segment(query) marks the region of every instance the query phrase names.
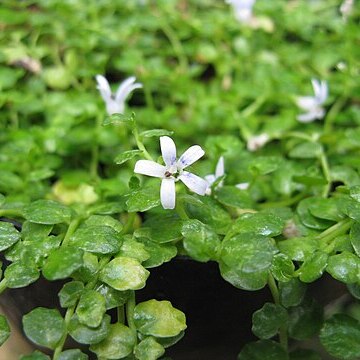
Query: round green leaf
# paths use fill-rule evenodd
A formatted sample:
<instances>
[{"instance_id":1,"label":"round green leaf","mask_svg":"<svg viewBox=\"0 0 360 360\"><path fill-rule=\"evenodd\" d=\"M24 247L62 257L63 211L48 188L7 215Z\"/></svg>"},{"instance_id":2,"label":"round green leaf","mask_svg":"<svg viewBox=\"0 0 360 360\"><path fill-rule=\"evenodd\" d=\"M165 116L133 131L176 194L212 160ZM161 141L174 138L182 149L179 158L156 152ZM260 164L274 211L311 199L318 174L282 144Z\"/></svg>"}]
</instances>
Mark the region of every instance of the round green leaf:
<instances>
[{"instance_id":1,"label":"round green leaf","mask_svg":"<svg viewBox=\"0 0 360 360\"><path fill-rule=\"evenodd\" d=\"M333 356L342 359L356 359L360 357L360 323L353 318L344 314L337 314L326 321L320 333L320 341L328 352Z\"/></svg>"},{"instance_id":2,"label":"round green leaf","mask_svg":"<svg viewBox=\"0 0 360 360\"><path fill-rule=\"evenodd\" d=\"M220 269L222 277L236 287L247 290L256 290L260 289L266 285L269 271L276 249L269 238L251 233L243 233L222 242L221 255L219 261Z\"/></svg>"},{"instance_id":3,"label":"round green leaf","mask_svg":"<svg viewBox=\"0 0 360 360\"><path fill-rule=\"evenodd\" d=\"M0 251L2 251L10 247L20 240L20 234L11 223L5 222L0 222Z\"/></svg>"},{"instance_id":4,"label":"round green leaf","mask_svg":"<svg viewBox=\"0 0 360 360\"><path fill-rule=\"evenodd\" d=\"M7 340L10 335L10 327L5 316L0 314L0 346Z\"/></svg>"},{"instance_id":5,"label":"round green leaf","mask_svg":"<svg viewBox=\"0 0 360 360\"><path fill-rule=\"evenodd\" d=\"M304 261L307 257L311 256L318 247L318 242L315 238L307 237L292 238L287 240L280 241L277 243L279 250L293 260L300 261Z\"/></svg>"},{"instance_id":6,"label":"round green leaf","mask_svg":"<svg viewBox=\"0 0 360 360\"><path fill-rule=\"evenodd\" d=\"M147 186L138 190L132 191L129 195L126 204L129 212L143 212L160 205L159 186Z\"/></svg>"},{"instance_id":7,"label":"round green leaf","mask_svg":"<svg viewBox=\"0 0 360 360\"><path fill-rule=\"evenodd\" d=\"M165 352L165 351L164 347L157 342L153 337L148 337L143 340L137 345L135 346L134 353L137 359L142 360L155 360L161 357Z\"/></svg>"},{"instance_id":8,"label":"round green leaf","mask_svg":"<svg viewBox=\"0 0 360 360\"><path fill-rule=\"evenodd\" d=\"M281 282L286 282L292 279L294 273L295 267L293 263L290 258L286 255L281 253L274 255L271 267L271 272L275 279Z\"/></svg>"},{"instance_id":9,"label":"round green leaf","mask_svg":"<svg viewBox=\"0 0 360 360\"><path fill-rule=\"evenodd\" d=\"M37 350L32 353L33 354L21 356L20 359L21 360L50 360L50 357L44 354Z\"/></svg>"},{"instance_id":10,"label":"round green leaf","mask_svg":"<svg viewBox=\"0 0 360 360\"><path fill-rule=\"evenodd\" d=\"M329 227L334 224L333 221L317 218L311 214L310 210L309 209L312 205L313 201L317 199L316 197L312 198L307 198L299 202L299 203L296 210L299 216L302 223L307 227L312 229L323 230Z\"/></svg>"},{"instance_id":11,"label":"round green leaf","mask_svg":"<svg viewBox=\"0 0 360 360\"><path fill-rule=\"evenodd\" d=\"M288 356L286 352L279 343L269 340L260 340L258 341L249 343L242 349L237 358L237 360L265 360L263 359L270 360L288 360Z\"/></svg>"},{"instance_id":12,"label":"round green leaf","mask_svg":"<svg viewBox=\"0 0 360 360\"><path fill-rule=\"evenodd\" d=\"M94 290L84 290L80 298L78 305L76 309L76 313L80 322L85 325L89 327L98 327L101 323L104 314L106 310L105 303L105 298L101 294Z\"/></svg>"},{"instance_id":13,"label":"round green leaf","mask_svg":"<svg viewBox=\"0 0 360 360\"><path fill-rule=\"evenodd\" d=\"M298 306L289 308L289 321L288 330L291 337L298 340L303 340L311 337L317 334L320 330L322 326L323 322L323 308L312 299L307 299Z\"/></svg>"},{"instance_id":14,"label":"round green leaf","mask_svg":"<svg viewBox=\"0 0 360 360\"><path fill-rule=\"evenodd\" d=\"M24 216L28 221L40 224L50 224L69 223L72 216L71 209L55 201L49 200L38 200L26 206L23 210Z\"/></svg>"},{"instance_id":15,"label":"round green leaf","mask_svg":"<svg viewBox=\"0 0 360 360\"><path fill-rule=\"evenodd\" d=\"M64 246L58 249L57 249L51 253L45 262L44 266L42 271L45 278L52 281L62 279L69 277L72 273L81 267L83 263L83 250L70 246Z\"/></svg>"},{"instance_id":16,"label":"round green leaf","mask_svg":"<svg viewBox=\"0 0 360 360\"><path fill-rule=\"evenodd\" d=\"M126 257L117 257L111 261L101 270L100 275L100 280L117 290L137 290L143 288L150 273L144 268L138 260Z\"/></svg>"},{"instance_id":17,"label":"round green leaf","mask_svg":"<svg viewBox=\"0 0 360 360\"><path fill-rule=\"evenodd\" d=\"M91 328L85 325L81 324L76 314L71 318L68 328L69 333L74 340L82 344L94 344L98 343L104 339L108 334L110 330L110 321L111 319L109 315L105 314L102 320L100 325L96 328Z\"/></svg>"},{"instance_id":18,"label":"round green leaf","mask_svg":"<svg viewBox=\"0 0 360 360\"><path fill-rule=\"evenodd\" d=\"M24 331L27 337L36 344L42 346L52 349L56 349L55 348L65 332L66 328L65 322L60 314L58 310L39 307L33 310L27 314L23 317L23 325Z\"/></svg>"},{"instance_id":19,"label":"round green leaf","mask_svg":"<svg viewBox=\"0 0 360 360\"><path fill-rule=\"evenodd\" d=\"M115 157L114 162L119 165L124 163L133 158L141 154L144 151L138 150L128 150L130 151L126 151L120 154Z\"/></svg>"},{"instance_id":20,"label":"round green leaf","mask_svg":"<svg viewBox=\"0 0 360 360\"><path fill-rule=\"evenodd\" d=\"M171 303L168 301L158 301L153 299L148 301L140 303L134 308L134 321L138 331L145 335L151 335L157 337L170 337L178 335L182 331L186 329L186 321L185 314L179 310L172 307Z\"/></svg>"},{"instance_id":21,"label":"round green leaf","mask_svg":"<svg viewBox=\"0 0 360 360\"><path fill-rule=\"evenodd\" d=\"M321 277L327 265L328 254L320 251L316 251L306 259L300 268L300 280L306 283L312 282Z\"/></svg>"},{"instance_id":22,"label":"round green leaf","mask_svg":"<svg viewBox=\"0 0 360 360\"><path fill-rule=\"evenodd\" d=\"M350 233L350 238L352 246L354 249L356 254L360 257L360 223L358 222L354 222L351 228Z\"/></svg>"},{"instance_id":23,"label":"round green leaf","mask_svg":"<svg viewBox=\"0 0 360 360\"><path fill-rule=\"evenodd\" d=\"M358 280L358 270L360 266L360 261L358 257L350 252L345 251L340 254L334 255L329 257L328 262L328 266L327 264L326 270L332 277L342 282L347 283L356 283Z\"/></svg>"},{"instance_id":24,"label":"round green leaf","mask_svg":"<svg viewBox=\"0 0 360 360\"><path fill-rule=\"evenodd\" d=\"M149 259L145 260L142 264L145 268L151 268L159 266L165 262L169 261L177 255L177 249L175 245L169 244L158 244L158 243L145 238L137 239L142 242L145 246L146 252L150 255Z\"/></svg>"},{"instance_id":25,"label":"round green leaf","mask_svg":"<svg viewBox=\"0 0 360 360\"><path fill-rule=\"evenodd\" d=\"M75 305L84 289L84 285L82 282L78 281L72 281L65 284L64 285L58 294L60 302L61 307L65 308L70 307Z\"/></svg>"},{"instance_id":26,"label":"round green leaf","mask_svg":"<svg viewBox=\"0 0 360 360\"><path fill-rule=\"evenodd\" d=\"M27 286L34 282L38 279L40 275L39 271L34 263L30 262L15 262L8 266L5 271L4 276L6 280L6 284L8 288L19 288Z\"/></svg>"},{"instance_id":27,"label":"round green leaf","mask_svg":"<svg viewBox=\"0 0 360 360\"><path fill-rule=\"evenodd\" d=\"M271 303L265 303L265 305L260 309L253 313L252 320L252 330L255 335L261 339L269 339L277 334L278 330L281 326L285 325L288 317L287 312L282 306Z\"/></svg>"},{"instance_id":28,"label":"round green leaf","mask_svg":"<svg viewBox=\"0 0 360 360\"><path fill-rule=\"evenodd\" d=\"M119 291L105 284L101 283L101 284L97 286L95 290L104 296L106 303L106 310L107 310L120 306L124 305L128 301L130 293L130 291Z\"/></svg>"},{"instance_id":29,"label":"round green leaf","mask_svg":"<svg viewBox=\"0 0 360 360\"><path fill-rule=\"evenodd\" d=\"M297 278L294 278L287 282L279 282L280 300L282 305L287 308L292 306L296 306L300 304L303 299L305 295L306 289L306 285L298 280Z\"/></svg>"},{"instance_id":30,"label":"round green leaf","mask_svg":"<svg viewBox=\"0 0 360 360\"><path fill-rule=\"evenodd\" d=\"M356 297L355 298L360 300L360 284L355 283L353 284L347 284L347 287L352 296Z\"/></svg>"},{"instance_id":31,"label":"round green leaf","mask_svg":"<svg viewBox=\"0 0 360 360\"><path fill-rule=\"evenodd\" d=\"M85 354L78 349L69 349L71 350L66 350L60 353L58 360L88 360L88 355Z\"/></svg>"},{"instance_id":32,"label":"round green leaf","mask_svg":"<svg viewBox=\"0 0 360 360\"><path fill-rule=\"evenodd\" d=\"M133 350L136 343L136 335L131 329L121 323L117 323L110 326L110 331L107 337L101 342L90 347L90 350L97 354L98 358L113 359L119 359L123 358L132 353Z\"/></svg>"},{"instance_id":33,"label":"round green leaf","mask_svg":"<svg viewBox=\"0 0 360 360\"><path fill-rule=\"evenodd\" d=\"M218 251L220 247L220 241L217 234L212 230L209 226L205 225L198 220L194 219L195 220L189 220L184 223L181 232L184 237L183 241L183 245L188 254L194 259L201 262L206 262L210 260L216 259Z\"/></svg>"},{"instance_id":34,"label":"round green leaf","mask_svg":"<svg viewBox=\"0 0 360 360\"><path fill-rule=\"evenodd\" d=\"M71 239L71 244L91 253L104 254L110 254L115 253L119 251L122 243L122 239L118 232L113 229L112 227L108 226L98 225L100 226L88 226L80 228L74 234Z\"/></svg>"},{"instance_id":35,"label":"round green leaf","mask_svg":"<svg viewBox=\"0 0 360 360\"><path fill-rule=\"evenodd\" d=\"M246 209L253 208L254 204L252 199L249 193L245 191L239 189L234 186L222 186L217 188L215 194L215 198L222 204L226 206L230 206L242 209Z\"/></svg>"}]
</instances>

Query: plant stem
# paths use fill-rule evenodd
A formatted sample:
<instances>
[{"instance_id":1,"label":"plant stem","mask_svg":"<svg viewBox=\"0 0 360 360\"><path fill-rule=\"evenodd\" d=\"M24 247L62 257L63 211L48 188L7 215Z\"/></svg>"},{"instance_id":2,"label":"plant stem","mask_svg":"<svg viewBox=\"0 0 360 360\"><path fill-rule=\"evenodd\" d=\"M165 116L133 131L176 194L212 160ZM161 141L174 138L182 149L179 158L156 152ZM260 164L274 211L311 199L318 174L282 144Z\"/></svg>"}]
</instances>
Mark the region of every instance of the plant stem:
<instances>
[{"instance_id":1,"label":"plant stem","mask_svg":"<svg viewBox=\"0 0 360 360\"><path fill-rule=\"evenodd\" d=\"M298 202L306 196L306 194L304 193L300 193L295 196L291 198L276 202L269 202L261 204L259 204L259 208L262 209L264 209L276 207L284 207L292 205Z\"/></svg>"},{"instance_id":2,"label":"plant stem","mask_svg":"<svg viewBox=\"0 0 360 360\"><path fill-rule=\"evenodd\" d=\"M153 159L146 149L144 145L140 139L140 137L136 126L135 125L132 131L135 138L136 143L139 149L139 150L143 151L143 153L146 159L153 161Z\"/></svg>"},{"instance_id":3,"label":"plant stem","mask_svg":"<svg viewBox=\"0 0 360 360\"><path fill-rule=\"evenodd\" d=\"M67 337L68 330L68 326L72 316L73 315L75 310L75 306L68 308L65 315L65 324L66 326L65 331L57 346L54 351L54 353L53 360L57 360L60 354L61 353Z\"/></svg>"},{"instance_id":4,"label":"plant stem","mask_svg":"<svg viewBox=\"0 0 360 360\"><path fill-rule=\"evenodd\" d=\"M96 138L96 142L93 144L92 149L92 154L90 166L90 173L92 178L94 179L98 179L98 173L99 153L99 146L97 136L101 128L101 116L97 116L96 121L95 127L96 131L95 130Z\"/></svg>"},{"instance_id":5,"label":"plant stem","mask_svg":"<svg viewBox=\"0 0 360 360\"><path fill-rule=\"evenodd\" d=\"M133 290L131 290L129 299L127 303L126 304L126 313L127 323L130 329L136 332L136 327L133 319L134 315L134 309L136 304L135 295L135 291Z\"/></svg>"},{"instance_id":6,"label":"plant stem","mask_svg":"<svg viewBox=\"0 0 360 360\"><path fill-rule=\"evenodd\" d=\"M124 324L125 320L125 316L124 305L122 305L117 307L117 319L118 323L120 323Z\"/></svg>"},{"instance_id":7,"label":"plant stem","mask_svg":"<svg viewBox=\"0 0 360 360\"><path fill-rule=\"evenodd\" d=\"M324 128L324 133L330 133L332 130L332 124L337 115L345 104L347 100L347 99L346 95L342 97L338 98L334 103L330 110L329 110L325 119Z\"/></svg>"},{"instance_id":8,"label":"plant stem","mask_svg":"<svg viewBox=\"0 0 360 360\"><path fill-rule=\"evenodd\" d=\"M331 182L331 178L329 166L328 162L327 157L322 147L322 150L319 156L319 159L321 163L323 173L327 182L327 183L324 188L322 196L325 198L327 198L330 190Z\"/></svg>"},{"instance_id":9,"label":"plant stem","mask_svg":"<svg viewBox=\"0 0 360 360\"><path fill-rule=\"evenodd\" d=\"M323 245L325 245L338 236L346 233L350 228L354 220L350 219L345 219L327 229L316 237Z\"/></svg>"},{"instance_id":10,"label":"plant stem","mask_svg":"<svg viewBox=\"0 0 360 360\"><path fill-rule=\"evenodd\" d=\"M4 291L5 291L7 287L7 283L5 277L2 281L1 279L0 286L0 294Z\"/></svg>"},{"instance_id":11,"label":"plant stem","mask_svg":"<svg viewBox=\"0 0 360 360\"><path fill-rule=\"evenodd\" d=\"M186 212L183 202L179 199L177 202L175 209L177 213L182 220L189 220L189 217Z\"/></svg>"},{"instance_id":12,"label":"plant stem","mask_svg":"<svg viewBox=\"0 0 360 360\"><path fill-rule=\"evenodd\" d=\"M275 281L275 280L271 274L269 274L268 281L268 285L275 303L277 305L281 305L280 302L280 297L277 285ZM288 346L288 342L287 329L286 325L282 325L279 329L279 337L280 343L285 350L287 350Z\"/></svg>"},{"instance_id":13,"label":"plant stem","mask_svg":"<svg viewBox=\"0 0 360 360\"><path fill-rule=\"evenodd\" d=\"M130 212L129 211L127 220L122 230L121 229L121 234L127 234L129 231L133 226L136 215L136 213L134 212Z\"/></svg>"},{"instance_id":14,"label":"plant stem","mask_svg":"<svg viewBox=\"0 0 360 360\"><path fill-rule=\"evenodd\" d=\"M19 209L0 209L0 217L23 217L22 211Z\"/></svg>"},{"instance_id":15,"label":"plant stem","mask_svg":"<svg viewBox=\"0 0 360 360\"><path fill-rule=\"evenodd\" d=\"M74 219L73 219L70 223L64 238L62 242L63 247L64 246L67 246L70 239L70 238L76 230L82 218L78 217Z\"/></svg>"}]
</instances>

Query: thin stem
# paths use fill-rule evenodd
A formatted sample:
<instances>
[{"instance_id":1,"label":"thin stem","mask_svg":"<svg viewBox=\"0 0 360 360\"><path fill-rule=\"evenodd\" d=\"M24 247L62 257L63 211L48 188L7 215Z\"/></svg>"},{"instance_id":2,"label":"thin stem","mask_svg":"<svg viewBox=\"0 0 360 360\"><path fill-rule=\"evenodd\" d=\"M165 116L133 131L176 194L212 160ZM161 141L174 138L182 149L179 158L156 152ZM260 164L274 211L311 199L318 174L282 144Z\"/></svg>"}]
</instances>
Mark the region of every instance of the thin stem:
<instances>
[{"instance_id":1,"label":"thin stem","mask_svg":"<svg viewBox=\"0 0 360 360\"><path fill-rule=\"evenodd\" d=\"M128 302L126 304L126 315L127 321L129 328L135 332L136 332L136 327L133 319L134 315L134 309L136 304L135 295L135 291L131 290L130 295Z\"/></svg>"},{"instance_id":2,"label":"thin stem","mask_svg":"<svg viewBox=\"0 0 360 360\"><path fill-rule=\"evenodd\" d=\"M281 134L281 138L285 138L289 137L292 138L296 138L304 140L311 142L314 142L315 139L311 136L300 132L286 132L288 133Z\"/></svg>"},{"instance_id":3,"label":"thin stem","mask_svg":"<svg viewBox=\"0 0 360 360\"><path fill-rule=\"evenodd\" d=\"M338 236L341 235L345 234L350 228L354 220L350 219L345 219L327 229L316 237L317 239L321 241L322 244L328 244L328 242L332 240Z\"/></svg>"},{"instance_id":4,"label":"thin stem","mask_svg":"<svg viewBox=\"0 0 360 360\"><path fill-rule=\"evenodd\" d=\"M94 179L98 179L98 173L99 153L99 145L96 136L96 142L93 144L91 153L92 153L91 161L90 166L90 173L92 178ZM99 132L101 128L101 123L102 119L100 115L96 118L95 130L96 128L95 134L97 135Z\"/></svg>"},{"instance_id":5,"label":"thin stem","mask_svg":"<svg viewBox=\"0 0 360 360\"><path fill-rule=\"evenodd\" d=\"M7 285L7 283L5 277L0 283L0 295L5 289L6 291Z\"/></svg>"},{"instance_id":6,"label":"thin stem","mask_svg":"<svg viewBox=\"0 0 360 360\"><path fill-rule=\"evenodd\" d=\"M70 239L73 234L76 230L82 218L78 217L74 219L73 219L70 223L64 238L62 242L63 247L64 246L67 246Z\"/></svg>"},{"instance_id":7,"label":"thin stem","mask_svg":"<svg viewBox=\"0 0 360 360\"><path fill-rule=\"evenodd\" d=\"M340 111L341 109L345 104L347 100L347 97L343 96L343 97L338 98L333 105L330 110L329 110L325 119L324 128L324 133L328 133L332 131L332 125L334 120Z\"/></svg>"},{"instance_id":8,"label":"thin stem","mask_svg":"<svg viewBox=\"0 0 360 360\"><path fill-rule=\"evenodd\" d=\"M186 212L183 202L179 199L177 202L175 209L177 213L182 220L188 220L189 218L189 217Z\"/></svg>"},{"instance_id":9,"label":"thin stem","mask_svg":"<svg viewBox=\"0 0 360 360\"><path fill-rule=\"evenodd\" d=\"M125 312L124 305L122 305L117 307L117 321L120 323L124 324L125 322Z\"/></svg>"},{"instance_id":10,"label":"thin stem","mask_svg":"<svg viewBox=\"0 0 360 360\"><path fill-rule=\"evenodd\" d=\"M121 229L121 234L127 234L133 226L136 217L136 213L134 212L130 212L129 211L127 220L122 230Z\"/></svg>"},{"instance_id":11,"label":"thin stem","mask_svg":"<svg viewBox=\"0 0 360 360\"><path fill-rule=\"evenodd\" d=\"M136 126L134 126L133 130L133 134L135 138L136 143L139 149L139 150L143 151L145 158L149 160L154 161L153 159L146 149L144 145L140 139L140 137Z\"/></svg>"},{"instance_id":12,"label":"thin stem","mask_svg":"<svg viewBox=\"0 0 360 360\"><path fill-rule=\"evenodd\" d=\"M300 193L295 196L291 198L276 202L271 202L260 204L259 203L259 207L260 209L264 209L276 207L286 207L298 202L306 196L306 194L304 193Z\"/></svg>"},{"instance_id":13,"label":"thin stem","mask_svg":"<svg viewBox=\"0 0 360 360\"><path fill-rule=\"evenodd\" d=\"M240 116L243 117L248 117L257 111L265 101L267 97L268 96L264 95L259 97L253 102L240 112Z\"/></svg>"},{"instance_id":14,"label":"thin stem","mask_svg":"<svg viewBox=\"0 0 360 360\"><path fill-rule=\"evenodd\" d=\"M278 288L276 283L275 280L271 274L269 274L268 281L268 285L274 300L275 305L281 305L280 302L280 297ZM279 339L280 343L285 350L287 350L288 346L288 342L287 329L286 325L282 325L279 329Z\"/></svg>"},{"instance_id":15,"label":"thin stem","mask_svg":"<svg viewBox=\"0 0 360 360\"><path fill-rule=\"evenodd\" d=\"M68 308L65 315L65 322L66 328L64 333L57 346L54 351L54 353L53 360L57 360L61 353L67 337L68 331L68 326L73 315L75 310L75 306Z\"/></svg>"},{"instance_id":16,"label":"thin stem","mask_svg":"<svg viewBox=\"0 0 360 360\"><path fill-rule=\"evenodd\" d=\"M0 217L23 217L22 211L19 209L1 209L0 212Z\"/></svg>"},{"instance_id":17,"label":"thin stem","mask_svg":"<svg viewBox=\"0 0 360 360\"><path fill-rule=\"evenodd\" d=\"M327 157L323 149L322 150L319 156L319 160L320 160L323 173L327 182L327 183L324 188L322 196L326 198L327 198L330 190L331 184L331 179L330 170L328 162Z\"/></svg>"}]
</instances>

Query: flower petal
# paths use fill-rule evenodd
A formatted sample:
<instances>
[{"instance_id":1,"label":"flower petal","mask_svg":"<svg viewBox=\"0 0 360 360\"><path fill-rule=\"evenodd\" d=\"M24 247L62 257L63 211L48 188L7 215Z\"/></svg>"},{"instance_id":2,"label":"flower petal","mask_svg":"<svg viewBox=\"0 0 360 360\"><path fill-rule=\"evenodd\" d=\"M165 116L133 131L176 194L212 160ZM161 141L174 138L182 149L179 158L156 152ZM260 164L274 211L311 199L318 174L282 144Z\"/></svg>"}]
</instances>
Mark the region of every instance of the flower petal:
<instances>
[{"instance_id":1,"label":"flower petal","mask_svg":"<svg viewBox=\"0 0 360 360\"><path fill-rule=\"evenodd\" d=\"M297 118L298 121L304 123L308 123L314 121L317 117L317 116L316 112L312 111L307 113L298 115Z\"/></svg>"},{"instance_id":2,"label":"flower petal","mask_svg":"<svg viewBox=\"0 0 360 360\"><path fill-rule=\"evenodd\" d=\"M165 166L159 164L153 161L147 160L138 160L135 165L134 172L140 174L156 177L163 178L166 170Z\"/></svg>"},{"instance_id":3,"label":"flower petal","mask_svg":"<svg viewBox=\"0 0 360 360\"><path fill-rule=\"evenodd\" d=\"M314 79L311 79L312 84L315 96L317 99L320 96L321 92L321 88L320 81L316 79L312 78Z\"/></svg>"},{"instance_id":4,"label":"flower petal","mask_svg":"<svg viewBox=\"0 0 360 360\"><path fill-rule=\"evenodd\" d=\"M175 189L175 180L173 179L163 179L161 183L160 195L161 203L164 209L174 209L175 207L176 190Z\"/></svg>"},{"instance_id":5,"label":"flower petal","mask_svg":"<svg viewBox=\"0 0 360 360\"><path fill-rule=\"evenodd\" d=\"M178 165L180 169L182 169L192 164L202 157L205 153L203 149L198 145L193 145L188 149L184 152L178 161Z\"/></svg>"},{"instance_id":6,"label":"flower petal","mask_svg":"<svg viewBox=\"0 0 360 360\"><path fill-rule=\"evenodd\" d=\"M126 99L127 96L134 90L142 87L142 84L138 83L134 83L137 79L133 76L124 80L120 85L116 93L115 97L115 101L124 103Z\"/></svg>"},{"instance_id":7,"label":"flower petal","mask_svg":"<svg viewBox=\"0 0 360 360\"><path fill-rule=\"evenodd\" d=\"M175 164L176 160L176 146L174 142L170 137L166 136L162 136L161 138L160 136L160 144L162 156L165 163L167 167L169 167Z\"/></svg>"},{"instance_id":8,"label":"flower petal","mask_svg":"<svg viewBox=\"0 0 360 360\"><path fill-rule=\"evenodd\" d=\"M248 183L250 182L243 182L245 183L240 183L235 185L238 189L242 190L246 190L248 189L250 184Z\"/></svg>"},{"instance_id":9,"label":"flower petal","mask_svg":"<svg viewBox=\"0 0 360 360\"><path fill-rule=\"evenodd\" d=\"M184 171L179 177L180 180L192 191L200 195L205 195L208 185L207 181L189 172Z\"/></svg>"},{"instance_id":10,"label":"flower petal","mask_svg":"<svg viewBox=\"0 0 360 360\"><path fill-rule=\"evenodd\" d=\"M312 109L318 105L318 102L316 98L315 97L307 96L303 96L301 97L297 97L296 102L299 107L304 110L308 111Z\"/></svg>"},{"instance_id":11,"label":"flower petal","mask_svg":"<svg viewBox=\"0 0 360 360\"><path fill-rule=\"evenodd\" d=\"M216 164L215 177L218 178L224 175L225 174L224 169L224 160L223 156L221 156L218 161L217 166Z\"/></svg>"},{"instance_id":12,"label":"flower petal","mask_svg":"<svg viewBox=\"0 0 360 360\"><path fill-rule=\"evenodd\" d=\"M205 179L207 182L210 187L216 180L216 179L215 175L211 174L210 175L206 175L205 178Z\"/></svg>"},{"instance_id":13,"label":"flower petal","mask_svg":"<svg viewBox=\"0 0 360 360\"><path fill-rule=\"evenodd\" d=\"M326 81L321 81L319 99L318 97L319 104L323 104L326 100L328 96L328 85Z\"/></svg>"},{"instance_id":14,"label":"flower petal","mask_svg":"<svg viewBox=\"0 0 360 360\"><path fill-rule=\"evenodd\" d=\"M104 100L105 101L107 101L109 99L111 99L111 89L109 84L107 80L104 76L100 75L96 75L97 87L97 88L100 92L101 95Z\"/></svg>"},{"instance_id":15,"label":"flower petal","mask_svg":"<svg viewBox=\"0 0 360 360\"><path fill-rule=\"evenodd\" d=\"M249 139L247 143L247 149L250 151L255 151L264 146L269 140L269 136L265 133L264 133L257 136L254 136Z\"/></svg>"}]
</instances>

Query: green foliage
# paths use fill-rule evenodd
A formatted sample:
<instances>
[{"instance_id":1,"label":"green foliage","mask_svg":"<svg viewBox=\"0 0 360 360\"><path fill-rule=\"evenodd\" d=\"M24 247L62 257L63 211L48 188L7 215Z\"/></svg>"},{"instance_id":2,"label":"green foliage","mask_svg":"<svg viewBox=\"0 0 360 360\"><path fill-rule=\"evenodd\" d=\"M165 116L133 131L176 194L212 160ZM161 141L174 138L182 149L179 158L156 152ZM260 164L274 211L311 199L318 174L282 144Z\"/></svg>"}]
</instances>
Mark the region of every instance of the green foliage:
<instances>
[{"instance_id":1,"label":"green foliage","mask_svg":"<svg viewBox=\"0 0 360 360\"><path fill-rule=\"evenodd\" d=\"M10 335L10 327L6 318L4 315L0 315L0 345L1 345L7 340Z\"/></svg>"}]
</instances>

